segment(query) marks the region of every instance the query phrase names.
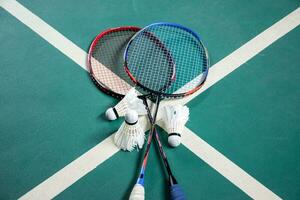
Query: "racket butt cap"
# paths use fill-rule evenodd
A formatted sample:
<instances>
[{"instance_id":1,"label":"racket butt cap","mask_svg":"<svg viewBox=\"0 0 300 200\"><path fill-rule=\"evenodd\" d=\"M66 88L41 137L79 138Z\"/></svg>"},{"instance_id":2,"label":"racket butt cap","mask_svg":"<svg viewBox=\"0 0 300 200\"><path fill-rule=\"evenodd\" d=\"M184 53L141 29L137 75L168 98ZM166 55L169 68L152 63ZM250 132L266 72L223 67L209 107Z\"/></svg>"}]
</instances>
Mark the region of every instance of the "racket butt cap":
<instances>
[{"instance_id":1,"label":"racket butt cap","mask_svg":"<svg viewBox=\"0 0 300 200\"><path fill-rule=\"evenodd\" d=\"M140 184L135 184L132 191L131 192L129 199L130 200L144 200L145 198L145 193L144 186Z\"/></svg>"},{"instance_id":2,"label":"racket butt cap","mask_svg":"<svg viewBox=\"0 0 300 200\"><path fill-rule=\"evenodd\" d=\"M181 188L178 184L173 184L175 185L170 186L170 199L173 200L186 200L185 196L182 189Z\"/></svg>"}]
</instances>

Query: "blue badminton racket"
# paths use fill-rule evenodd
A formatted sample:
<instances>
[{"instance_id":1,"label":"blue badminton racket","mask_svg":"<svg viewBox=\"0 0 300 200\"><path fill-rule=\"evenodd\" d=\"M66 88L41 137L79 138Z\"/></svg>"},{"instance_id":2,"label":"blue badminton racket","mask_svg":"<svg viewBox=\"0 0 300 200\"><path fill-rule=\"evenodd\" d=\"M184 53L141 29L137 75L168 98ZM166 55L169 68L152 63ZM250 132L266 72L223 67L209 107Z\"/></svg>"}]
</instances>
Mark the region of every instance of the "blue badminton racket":
<instances>
[{"instance_id":1,"label":"blue badminton racket","mask_svg":"<svg viewBox=\"0 0 300 200\"><path fill-rule=\"evenodd\" d=\"M208 74L209 63L209 59L207 51L199 37L194 31L175 23L155 23L144 28L135 34L130 40L124 52L125 70L135 85L143 89L145 93L150 94L150 97L156 101L156 108L153 117L150 115L151 128L149 138L154 133L157 114L159 107L160 101L165 98L180 98L192 94L201 88L205 81ZM169 177L168 181L170 186L170 196L172 200L176 200L185 199L183 192L173 174L170 167L165 154L161 153L162 158L166 167ZM132 192L131 199L143 199L140 196L135 194L139 189L144 186L144 175L148 157L148 151L152 141L148 142L147 147L137 182ZM158 133L156 136L160 151L163 151L160 143Z\"/></svg>"}]
</instances>

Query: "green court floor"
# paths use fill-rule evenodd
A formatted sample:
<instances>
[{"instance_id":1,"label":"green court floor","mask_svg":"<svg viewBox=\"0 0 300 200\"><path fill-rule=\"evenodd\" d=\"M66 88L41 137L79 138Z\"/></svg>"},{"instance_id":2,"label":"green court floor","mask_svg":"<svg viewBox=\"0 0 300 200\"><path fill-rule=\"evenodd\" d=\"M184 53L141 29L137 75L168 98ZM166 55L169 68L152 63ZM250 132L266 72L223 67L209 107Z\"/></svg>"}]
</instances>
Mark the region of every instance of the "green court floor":
<instances>
[{"instance_id":1,"label":"green court floor","mask_svg":"<svg viewBox=\"0 0 300 200\"><path fill-rule=\"evenodd\" d=\"M15 199L19 198L104 140L117 130L123 120L109 122L104 119L103 112L118 101L102 93L94 86L85 70L2 7L7 0L0 0L0 192L0 199ZM186 126L201 138L280 198L295 200L300 197L300 146L300 86L299 82L300 66L300 27L298 26L273 43L261 52L188 103L191 113L190 119ZM154 22L167 21L179 23L191 28L200 34L209 50L212 66L253 38L295 10L300 6L299 0L211 1L207 0L195 1L146 0L134 1L104 1L92 0L87 2L76 0L53 0L45 2L39 1L20 0L18 2L86 52L93 38L101 31L111 27L130 25L142 27ZM136 178L142 152L123 152L119 151L73 184L57 194L56 199L101 199L108 200L127 199ZM167 147L167 134L162 134L163 144L175 174L189 199L251 199L250 195L225 177L183 145L175 149ZM152 147L146 174L146 199L168 199L165 174L157 150Z\"/></svg>"}]
</instances>

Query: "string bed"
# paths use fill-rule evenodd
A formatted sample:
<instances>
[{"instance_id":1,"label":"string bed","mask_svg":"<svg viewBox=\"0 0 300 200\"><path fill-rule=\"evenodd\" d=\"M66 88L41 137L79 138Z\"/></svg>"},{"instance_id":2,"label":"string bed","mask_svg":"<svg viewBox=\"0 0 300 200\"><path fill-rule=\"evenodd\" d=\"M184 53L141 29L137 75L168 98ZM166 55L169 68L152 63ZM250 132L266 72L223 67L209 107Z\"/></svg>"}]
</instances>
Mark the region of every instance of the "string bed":
<instances>
[{"instance_id":1,"label":"string bed","mask_svg":"<svg viewBox=\"0 0 300 200\"><path fill-rule=\"evenodd\" d=\"M134 85L124 70L124 66L123 55L127 44L131 38L140 28L134 27L120 27L107 30L103 32L96 37L91 45L89 52L88 59L88 64L91 77L94 82L98 88L105 92L112 94L118 98L122 98Z\"/></svg>"},{"instance_id":2,"label":"string bed","mask_svg":"<svg viewBox=\"0 0 300 200\"><path fill-rule=\"evenodd\" d=\"M186 95L192 93L200 87L205 80L208 72L209 61L207 52L198 35L189 29L188 29L177 24L167 23L156 23L148 26L138 32L130 41L125 51L124 57L126 70L133 81L147 91L153 92L166 97L177 97Z\"/></svg>"}]
</instances>

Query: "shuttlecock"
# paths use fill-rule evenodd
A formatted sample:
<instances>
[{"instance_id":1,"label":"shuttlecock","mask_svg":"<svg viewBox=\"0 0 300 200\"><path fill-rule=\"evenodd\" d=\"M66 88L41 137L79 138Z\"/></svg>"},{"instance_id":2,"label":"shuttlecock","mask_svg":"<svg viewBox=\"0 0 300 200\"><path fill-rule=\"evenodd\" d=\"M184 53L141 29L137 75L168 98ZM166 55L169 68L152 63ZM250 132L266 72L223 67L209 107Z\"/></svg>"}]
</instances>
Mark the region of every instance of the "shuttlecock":
<instances>
[{"instance_id":1,"label":"shuttlecock","mask_svg":"<svg viewBox=\"0 0 300 200\"><path fill-rule=\"evenodd\" d=\"M144 200L145 198L145 190L143 185L137 183L136 185L135 183L133 190L132 190L130 195L129 200Z\"/></svg>"},{"instance_id":2,"label":"shuttlecock","mask_svg":"<svg viewBox=\"0 0 300 200\"><path fill-rule=\"evenodd\" d=\"M119 103L113 107L108 109L107 110L105 114L107 119L112 120L114 120L118 118L119 117L124 116L129 109L134 110L139 114L137 115L146 115L147 113L147 111L144 104L143 105L143 101L137 97L137 93L135 89L136 88L133 88L129 90L129 91Z\"/></svg>"},{"instance_id":3,"label":"shuttlecock","mask_svg":"<svg viewBox=\"0 0 300 200\"><path fill-rule=\"evenodd\" d=\"M163 110L163 119L164 125L168 134L168 142L171 147L177 147L181 142L181 134L185 125L188 120L189 116L189 109L187 106L177 105L173 105L171 106L167 106L163 107L162 112Z\"/></svg>"},{"instance_id":4,"label":"shuttlecock","mask_svg":"<svg viewBox=\"0 0 300 200\"><path fill-rule=\"evenodd\" d=\"M114 141L117 147L118 147L123 150L127 151L131 151L136 148L142 149L144 143L145 137L144 131L140 125L138 119L138 115L136 111L132 110L128 110L126 114L125 115L125 120L120 127L114 137Z\"/></svg>"}]
</instances>

